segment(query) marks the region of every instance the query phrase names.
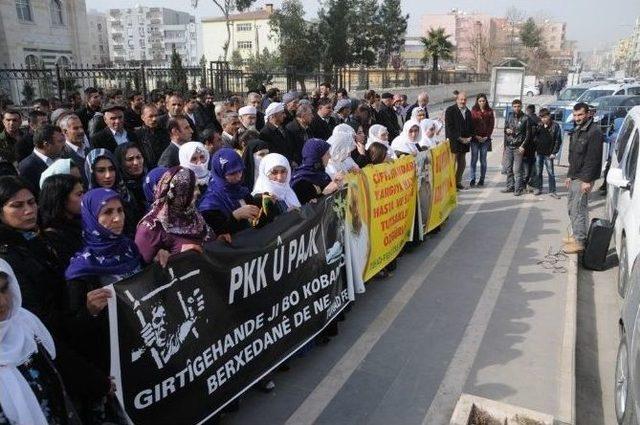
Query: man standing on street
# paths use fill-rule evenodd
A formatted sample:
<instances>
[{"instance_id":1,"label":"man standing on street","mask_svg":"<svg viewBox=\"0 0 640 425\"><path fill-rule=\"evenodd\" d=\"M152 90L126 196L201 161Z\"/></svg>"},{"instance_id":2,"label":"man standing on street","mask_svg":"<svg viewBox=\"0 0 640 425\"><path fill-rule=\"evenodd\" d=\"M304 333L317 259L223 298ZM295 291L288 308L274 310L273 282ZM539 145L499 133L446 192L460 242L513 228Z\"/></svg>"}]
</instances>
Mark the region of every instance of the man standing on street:
<instances>
[{"instance_id":1,"label":"man standing on street","mask_svg":"<svg viewBox=\"0 0 640 425\"><path fill-rule=\"evenodd\" d=\"M168 168L180 165L179 152L180 146L192 140L193 130L185 116L176 116L171 118L170 118L167 124L167 129L170 135L171 142L163 152L158 161L158 166L163 166Z\"/></svg>"},{"instance_id":2,"label":"man standing on street","mask_svg":"<svg viewBox=\"0 0 640 425\"><path fill-rule=\"evenodd\" d=\"M562 131L559 124L553 120L547 107L539 110L540 122L536 128L534 137L537 156L537 160L536 171L538 175L537 179L539 186L536 193L540 195L543 185L543 172L545 167L548 175L549 195L556 199L560 199L556 192L556 183L553 163L556 155L559 151L562 140Z\"/></svg>"},{"instance_id":3,"label":"man standing on street","mask_svg":"<svg viewBox=\"0 0 640 425\"><path fill-rule=\"evenodd\" d=\"M448 107L445 112L445 134L450 143L451 152L455 155L456 165L456 186L458 190L466 189L462 183L462 178L466 165L466 154L470 149L470 145L473 135L473 122L471 112L466 106L467 97L465 92L459 92L456 96L456 103Z\"/></svg>"},{"instance_id":4,"label":"man standing on street","mask_svg":"<svg viewBox=\"0 0 640 425\"><path fill-rule=\"evenodd\" d=\"M514 196L521 196L524 191L523 183L524 179L523 159L525 151L524 143L530 139L530 125L529 118L522 112L522 103L519 99L515 99L512 103L512 111L506 119L504 130L504 164L507 176L506 188L501 191L504 193L514 192Z\"/></svg>"},{"instance_id":5,"label":"man standing on street","mask_svg":"<svg viewBox=\"0 0 640 425\"><path fill-rule=\"evenodd\" d=\"M426 118L429 118L428 110L427 108L429 101L429 96L427 92L423 92L418 95L417 102L410 106L407 111L406 113L405 120L407 121L412 118L411 117L412 111L417 107L421 107L425 110L426 114Z\"/></svg>"},{"instance_id":6,"label":"man standing on street","mask_svg":"<svg viewBox=\"0 0 640 425\"><path fill-rule=\"evenodd\" d=\"M568 190L568 209L573 235L569 237L563 251L569 254L583 252L587 235L588 217L588 195L593 188L596 179L600 176L602 156L602 134L598 125L593 122L593 118L588 118L588 104L579 101L573 108L573 117L576 124L575 130L571 136L569 150L569 167L565 183Z\"/></svg>"}]
</instances>

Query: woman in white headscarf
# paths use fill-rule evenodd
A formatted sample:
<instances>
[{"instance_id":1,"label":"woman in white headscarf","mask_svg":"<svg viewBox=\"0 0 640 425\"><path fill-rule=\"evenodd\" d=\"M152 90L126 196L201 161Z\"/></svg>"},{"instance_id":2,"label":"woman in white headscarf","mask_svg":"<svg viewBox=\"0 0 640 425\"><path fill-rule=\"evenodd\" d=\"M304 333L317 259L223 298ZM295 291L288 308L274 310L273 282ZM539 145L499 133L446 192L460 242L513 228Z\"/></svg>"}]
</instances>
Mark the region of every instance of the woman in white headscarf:
<instances>
[{"instance_id":1,"label":"woman in white headscarf","mask_svg":"<svg viewBox=\"0 0 640 425\"><path fill-rule=\"evenodd\" d=\"M191 141L182 145L179 150L179 156L180 166L192 170L196 176L198 187L199 185L203 194L210 179L209 162L210 155L203 143Z\"/></svg>"},{"instance_id":2,"label":"woman in white headscarf","mask_svg":"<svg viewBox=\"0 0 640 425\"><path fill-rule=\"evenodd\" d=\"M329 150L330 156L329 162L325 168L326 173L333 179L337 176L346 174L350 171L359 171L360 169L351 157L351 153L356 147L355 141L353 135L347 132L334 132L334 133L327 141L331 146Z\"/></svg>"},{"instance_id":3,"label":"woman in white headscarf","mask_svg":"<svg viewBox=\"0 0 640 425\"><path fill-rule=\"evenodd\" d=\"M419 123L414 120L410 120L405 123L401 134L393 140L391 147L395 152L397 156L408 155L416 156L420 149L418 144L422 137Z\"/></svg>"},{"instance_id":4,"label":"woman in white headscarf","mask_svg":"<svg viewBox=\"0 0 640 425\"><path fill-rule=\"evenodd\" d=\"M40 188L42 189L45 180L49 177L54 175L65 174L72 175L79 178L82 178L79 168L73 163L71 159L67 158L59 158L54 161L41 175L39 183Z\"/></svg>"},{"instance_id":5,"label":"woman in white headscarf","mask_svg":"<svg viewBox=\"0 0 640 425\"><path fill-rule=\"evenodd\" d=\"M365 146L368 151L371 146L375 143L380 143L387 147L387 157L391 159L396 159L395 152L390 148L388 139L389 135L387 128L385 126L378 124L373 124L369 129L368 138Z\"/></svg>"},{"instance_id":6,"label":"woman in white headscarf","mask_svg":"<svg viewBox=\"0 0 640 425\"><path fill-rule=\"evenodd\" d=\"M368 159L366 153L365 141L366 136L363 132L359 135L351 125L347 124L338 124L332 132L332 137L331 137L326 141L331 144L334 139L331 138L334 136L349 135L354 142L353 147L348 158L344 160L346 168L350 171L359 171L360 169L368 164Z\"/></svg>"},{"instance_id":7,"label":"woman in white headscarf","mask_svg":"<svg viewBox=\"0 0 640 425\"><path fill-rule=\"evenodd\" d=\"M252 193L253 196L267 194L273 198L281 213L300 207L301 205L295 193L290 185L291 177L291 170L289 162L283 155L275 153L270 153L265 156L260 163L258 175Z\"/></svg>"},{"instance_id":8,"label":"woman in white headscarf","mask_svg":"<svg viewBox=\"0 0 640 425\"><path fill-rule=\"evenodd\" d=\"M412 109L410 120L417 120L415 121L421 122L427 118L427 113L425 108L418 106Z\"/></svg>"},{"instance_id":9,"label":"woman in white headscarf","mask_svg":"<svg viewBox=\"0 0 640 425\"><path fill-rule=\"evenodd\" d=\"M438 132L441 127L441 123L437 120L425 119L420 122L420 127L422 136L419 142L420 147L424 149L429 149L435 147L438 143L436 137Z\"/></svg>"},{"instance_id":10,"label":"woman in white headscarf","mask_svg":"<svg viewBox=\"0 0 640 425\"><path fill-rule=\"evenodd\" d=\"M59 376L51 359L55 358L56 352L52 336L40 320L32 313L21 307L22 301L19 285L11 266L0 258L0 422L14 424L44 425L51 423L66 423L71 421L66 410L65 395ZM71 416L76 422L78 418Z\"/></svg>"}]
</instances>

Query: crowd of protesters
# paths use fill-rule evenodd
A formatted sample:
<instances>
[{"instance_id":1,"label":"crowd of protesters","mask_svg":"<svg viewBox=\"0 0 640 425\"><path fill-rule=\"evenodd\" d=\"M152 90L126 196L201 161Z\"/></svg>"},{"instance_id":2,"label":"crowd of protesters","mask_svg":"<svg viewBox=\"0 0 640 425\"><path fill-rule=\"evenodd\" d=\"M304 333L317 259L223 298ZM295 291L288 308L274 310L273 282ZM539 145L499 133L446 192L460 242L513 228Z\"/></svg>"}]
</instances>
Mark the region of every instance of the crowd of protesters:
<instances>
[{"instance_id":1,"label":"crowd of protesters","mask_svg":"<svg viewBox=\"0 0 640 425\"><path fill-rule=\"evenodd\" d=\"M54 109L45 99L36 100L24 127L22 113L9 107L3 109L0 137L0 365L0 423L123 423L122 412L114 397L114 381L109 375L108 300L113 294L104 287L132 275L155 261L164 267L172 255L189 250L201 252L208 241L232 241L236 232L267 225L279 216L342 188L346 173L432 148L446 138L456 159L457 190L469 188L462 182L467 153L471 150L470 187L484 187L487 170L487 152L491 150L495 119L485 94L478 95L472 108L468 108L465 93L456 93L456 101L444 113L444 120L430 117L428 93L421 93L413 104L402 94L367 92L362 99L353 98L343 89L334 91L330 84L323 84L309 95L276 90L231 97L216 105L212 91L181 93L153 93L146 101L140 93L132 93L125 99L120 91L106 92L91 87ZM505 126L504 167L508 179L505 191L520 195L529 187L540 194L543 166L548 174L550 195L556 196L553 158L562 143L559 128L546 110L522 112L521 101L516 101ZM267 392L276 386L269 376L256 385Z\"/></svg>"}]
</instances>

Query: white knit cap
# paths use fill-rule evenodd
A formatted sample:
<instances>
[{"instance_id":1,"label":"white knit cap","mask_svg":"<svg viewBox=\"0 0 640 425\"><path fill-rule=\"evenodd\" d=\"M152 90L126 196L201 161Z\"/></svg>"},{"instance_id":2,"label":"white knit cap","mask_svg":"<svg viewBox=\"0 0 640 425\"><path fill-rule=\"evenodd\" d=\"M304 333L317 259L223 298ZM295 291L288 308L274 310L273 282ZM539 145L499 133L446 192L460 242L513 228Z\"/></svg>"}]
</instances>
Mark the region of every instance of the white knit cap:
<instances>
[{"instance_id":1,"label":"white knit cap","mask_svg":"<svg viewBox=\"0 0 640 425\"><path fill-rule=\"evenodd\" d=\"M284 104L279 102L273 102L271 103L270 103L265 112L265 119L267 119L271 116L275 114L280 112L284 112Z\"/></svg>"}]
</instances>

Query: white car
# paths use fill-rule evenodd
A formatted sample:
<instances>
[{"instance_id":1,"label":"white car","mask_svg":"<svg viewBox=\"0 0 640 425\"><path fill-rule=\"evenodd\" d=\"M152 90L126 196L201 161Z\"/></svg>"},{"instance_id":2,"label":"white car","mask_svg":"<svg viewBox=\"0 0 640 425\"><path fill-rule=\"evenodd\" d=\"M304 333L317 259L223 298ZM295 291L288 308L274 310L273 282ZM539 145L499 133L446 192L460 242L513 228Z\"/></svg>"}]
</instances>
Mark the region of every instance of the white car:
<instances>
[{"instance_id":1,"label":"white car","mask_svg":"<svg viewBox=\"0 0 640 425\"><path fill-rule=\"evenodd\" d=\"M625 297L627 290L630 271L634 262L640 251L640 167L638 167L638 160L640 148L640 105L630 111L625 120L618 136L611 158L611 165L607 177L608 187L606 205L607 218L615 220L614 240L619 259L618 289L620 296Z\"/></svg>"},{"instance_id":2,"label":"white car","mask_svg":"<svg viewBox=\"0 0 640 425\"><path fill-rule=\"evenodd\" d=\"M537 85L533 84L534 85L527 85L525 84L523 88L523 95L525 95L529 97L533 96L537 96L541 93L540 92Z\"/></svg>"}]
</instances>

